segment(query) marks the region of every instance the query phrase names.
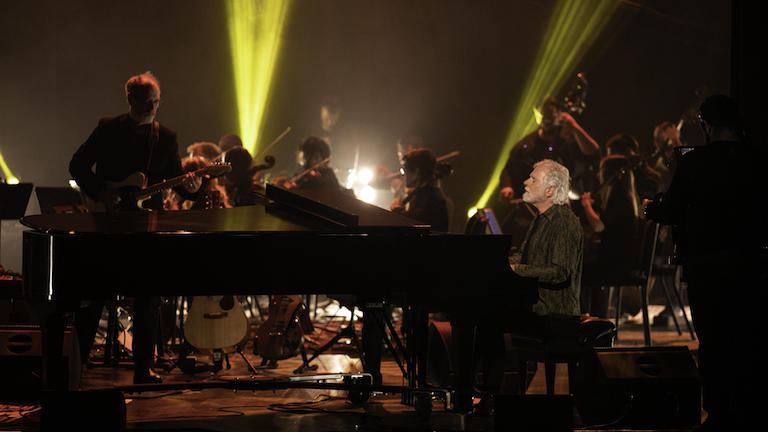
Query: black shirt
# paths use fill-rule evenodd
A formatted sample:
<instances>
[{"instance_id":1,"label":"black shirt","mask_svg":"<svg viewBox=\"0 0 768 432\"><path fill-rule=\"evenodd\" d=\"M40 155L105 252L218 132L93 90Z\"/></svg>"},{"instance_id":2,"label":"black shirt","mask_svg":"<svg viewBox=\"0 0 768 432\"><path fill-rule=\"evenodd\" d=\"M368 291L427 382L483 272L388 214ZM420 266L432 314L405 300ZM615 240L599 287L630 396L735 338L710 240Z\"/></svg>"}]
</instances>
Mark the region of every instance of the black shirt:
<instances>
[{"instance_id":1,"label":"black shirt","mask_svg":"<svg viewBox=\"0 0 768 432\"><path fill-rule=\"evenodd\" d=\"M443 232L447 232L449 224L448 205L447 199L440 188L433 184L414 189L409 196L406 206L402 214L418 221L431 225L434 230Z\"/></svg>"}]
</instances>

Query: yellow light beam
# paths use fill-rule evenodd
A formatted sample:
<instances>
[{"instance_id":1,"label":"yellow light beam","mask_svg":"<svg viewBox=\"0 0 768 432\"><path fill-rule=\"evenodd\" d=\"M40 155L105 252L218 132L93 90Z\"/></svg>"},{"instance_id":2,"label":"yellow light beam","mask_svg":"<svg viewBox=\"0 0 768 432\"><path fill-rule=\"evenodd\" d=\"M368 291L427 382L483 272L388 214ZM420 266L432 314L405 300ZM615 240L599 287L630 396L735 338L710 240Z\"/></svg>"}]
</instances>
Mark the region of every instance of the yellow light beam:
<instances>
[{"instance_id":1,"label":"yellow light beam","mask_svg":"<svg viewBox=\"0 0 768 432\"><path fill-rule=\"evenodd\" d=\"M5 179L7 184L18 184L19 180L13 175L8 166L4 158L0 152L0 170L2 170L3 175Z\"/></svg>"},{"instance_id":2,"label":"yellow light beam","mask_svg":"<svg viewBox=\"0 0 768 432\"><path fill-rule=\"evenodd\" d=\"M598 36L609 22L620 2L613 0L559 0L547 26L538 53L498 158L488 185L474 207L468 210L468 215L473 214L475 209L485 207L498 185L500 175L506 163L509 152L522 137L538 126L533 113L538 104L546 97L557 93L574 73L574 69Z\"/></svg>"},{"instance_id":3,"label":"yellow light beam","mask_svg":"<svg viewBox=\"0 0 768 432\"><path fill-rule=\"evenodd\" d=\"M282 38L282 33L291 1L287 0L226 0L227 16L237 102L240 136L244 146L252 154L256 154L257 148L260 144L265 113L269 102L270 88Z\"/></svg>"}]
</instances>

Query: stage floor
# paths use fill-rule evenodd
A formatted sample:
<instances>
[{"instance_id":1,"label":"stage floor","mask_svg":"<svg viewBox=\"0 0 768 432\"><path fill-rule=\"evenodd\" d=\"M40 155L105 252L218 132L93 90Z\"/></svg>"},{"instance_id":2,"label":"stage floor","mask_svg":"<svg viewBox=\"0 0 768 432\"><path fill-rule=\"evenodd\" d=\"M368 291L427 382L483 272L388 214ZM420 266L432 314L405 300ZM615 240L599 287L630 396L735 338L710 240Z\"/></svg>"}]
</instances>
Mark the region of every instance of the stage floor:
<instances>
[{"instance_id":1,"label":"stage floor","mask_svg":"<svg viewBox=\"0 0 768 432\"><path fill-rule=\"evenodd\" d=\"M432 415L425 419L419 417L412 406L402 404L400 394L375 394L363 404L351 404L343 390L292 389L255 391L209 388L201 390L177 389L126 394L127 430L178 431L396 431L421 431L494 430L494 417L481 415L465 416L445 409L444 401L440 398L433 399ZM225 368L214 374L207 371L186 375L176 368L164 374L164 384L226 381L249 378L248 365L238 353L232 352L229 356L230 369ZM128 367L96 367L83 367L80 386L84 390L90 390L132 385L132 370ZM0 430L40 430L39 406L34 404L0 404ZM350 345L338 345L313 361L319 368L313 373L352 373L361 371L360 359ZM698 344L685 330L680 334L673 328L657 325L652 330L653 346L688 346L695 357ZM294 377L293 370L302 363L299 356L278 362L278 368L257 371L259 379ZM643 347L643 334L639 326L629 323L622 326L615 347ZM403 379L398 367L391 357L385 356L382 365L383 385L403 386ZM558 365L555 389L556 395L568 394L568 375L566 365ZM544 368L539 366L527 394L545 395ZM254 365L260 364L260 358L252 353L252 344L247 344L245 357ZM316 331L314 343L319 346L324 342L322 334L330 333ZM210 363L209 356L197 354L198 364ZM593 430L587 425L575 423L578 430ZM618 431L627 429L609 427L598 430Z\"/></svg>"}]
</instances>

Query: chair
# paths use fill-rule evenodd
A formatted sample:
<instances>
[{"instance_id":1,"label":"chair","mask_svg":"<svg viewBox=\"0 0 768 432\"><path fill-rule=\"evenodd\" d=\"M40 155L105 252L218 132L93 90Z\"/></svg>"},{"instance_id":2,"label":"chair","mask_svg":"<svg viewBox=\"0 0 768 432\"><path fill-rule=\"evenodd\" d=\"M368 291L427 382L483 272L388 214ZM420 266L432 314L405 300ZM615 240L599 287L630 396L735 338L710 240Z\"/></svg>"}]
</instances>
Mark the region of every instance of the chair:
<instances>
[{"instance_id":1,"label":"chair","mask_svg":"<svg viewBox=\"0 0 768 432\"><path fill-rule=\"evenodd\" d=\"M615 325L609 320L587 316L574 317L554 316L540 317L540 326L544 332L534 335L511 334L512 352L516 355L518 360L521 395L526 393L528 362L545 363L546 395L553 395L555 387L556 367L557 363L564 363L568 365L569 382L569 395L574 393L575 374L577 363L581 362L589 352L593 351L595 347L612 347L615 334Z\"/></svg>"},{"instance_id":2,"label":"chair","mask_svg":"<svg viewBox=\"0 0 768 432\"><path fill-rule=\"evenodd\" d=\"M657 280L661 279L668 307L673 311L672 315L679 334L682 334L674 310L670 288L664 278L656 279L660 276L674 276L678 269L675 265L662 264L657 254L660 225L647 220L642 226L637 249L641 252L637 255L637 264L634 270L622 280L616 281L611 285L616 290L615 301L615 318L616 336L618 340L619 320L621 315L622 291L623 287L639 287L641 292L641 309L643 321L644 346L652 346L650 327L650 318L648 310L648 295ZM692 338L695 338L690 322L684 310L679 292L675 286L674 290L678 306L681 310Z\"/></svg>"}]
</instances>

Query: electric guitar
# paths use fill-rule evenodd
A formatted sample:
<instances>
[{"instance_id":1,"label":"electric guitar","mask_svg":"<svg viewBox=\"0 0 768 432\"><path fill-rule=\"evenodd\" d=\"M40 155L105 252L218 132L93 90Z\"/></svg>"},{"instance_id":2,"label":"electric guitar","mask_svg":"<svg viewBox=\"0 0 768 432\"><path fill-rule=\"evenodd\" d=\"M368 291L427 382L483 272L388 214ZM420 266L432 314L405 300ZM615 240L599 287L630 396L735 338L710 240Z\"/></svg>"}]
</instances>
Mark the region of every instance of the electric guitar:
<instances>
[{"instance_id":1,"label":"electric guitar","mask_svg":"<svg viewBox=\"0 0 768 432\"><path fill-rule=\"evenodd\" d=\"M132 210L140 210L144 201L163 191L180 185L187 180L187 174L181 175L147 187L147 176L141 172L135 172L119 182L106 182L106 188L116 191L114 202L103 202L92 198L86 194L82 194L83 202L88 212L106 212ZM228 164L221 163L201 168L192 172L195 176L211 178L219 177L231 171L232 167Z\"/></svg>"},{"instance_id":2,"label":"electric guitar","mask_svg":"<svg viewBox=\"0 0 768 432\"><path fill-rule=\"evenodd\" d=\"M249 323L242 307L234 296L193 296L184 326L185 339L189 344L198 349L219 349L238 345L245 340L249 329Z\"/></svg>"}]
</instances>

